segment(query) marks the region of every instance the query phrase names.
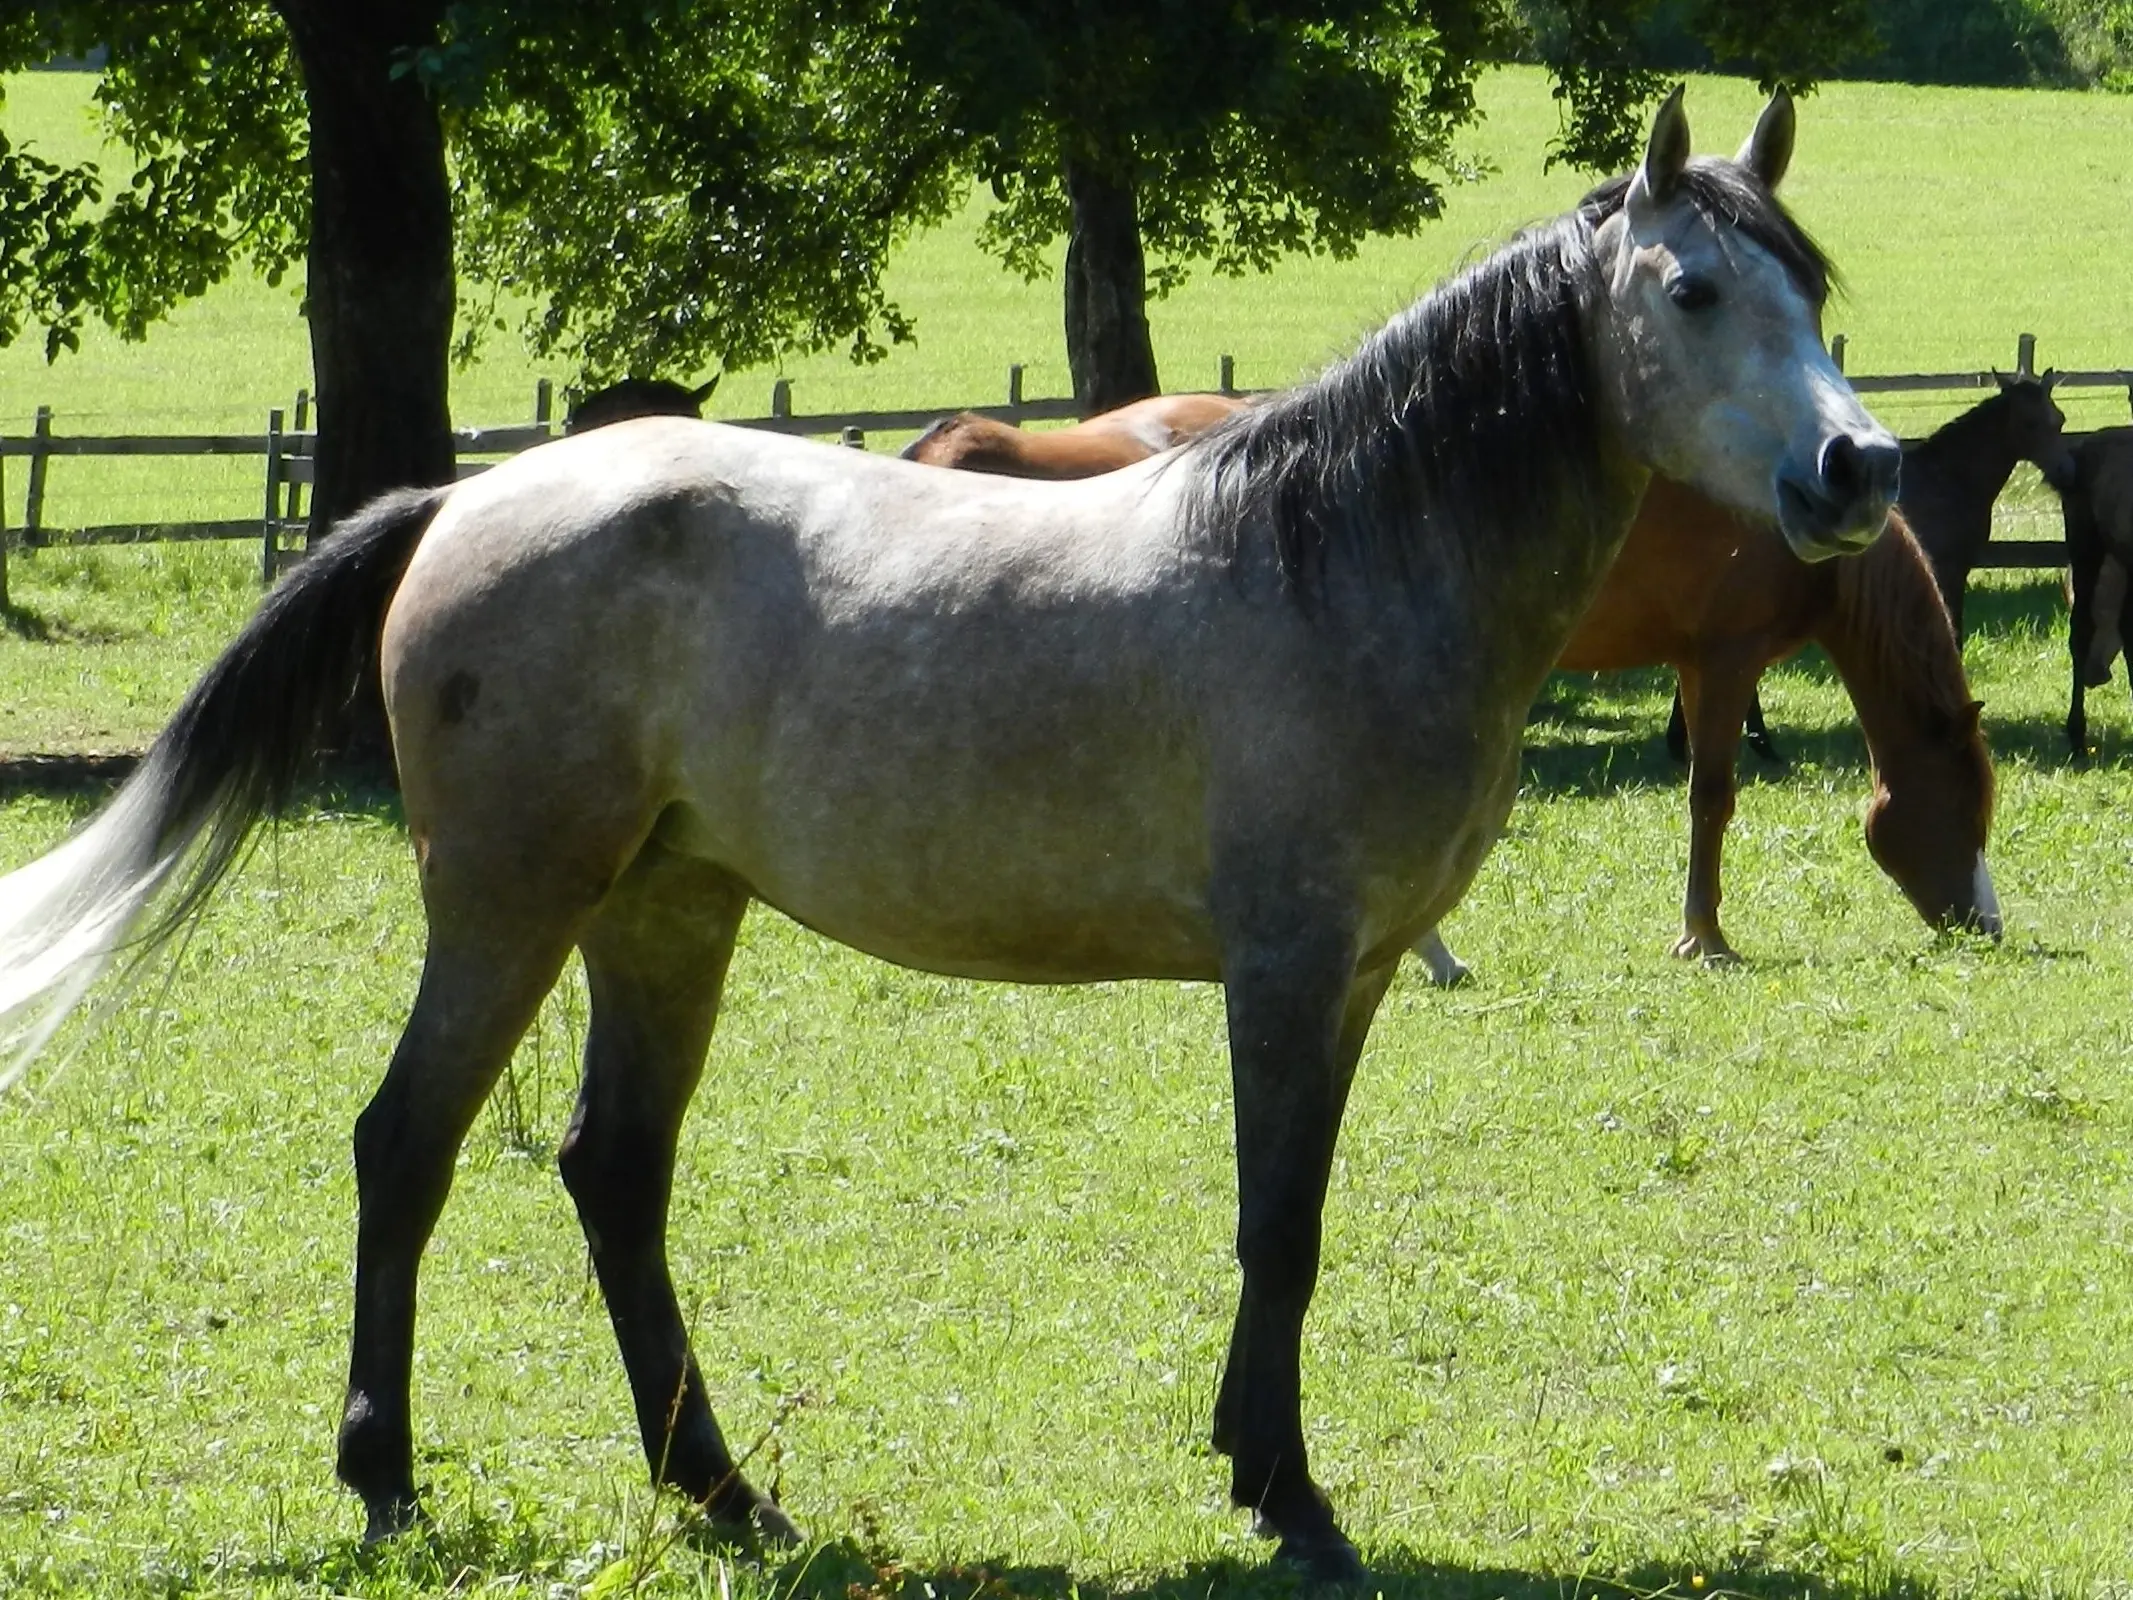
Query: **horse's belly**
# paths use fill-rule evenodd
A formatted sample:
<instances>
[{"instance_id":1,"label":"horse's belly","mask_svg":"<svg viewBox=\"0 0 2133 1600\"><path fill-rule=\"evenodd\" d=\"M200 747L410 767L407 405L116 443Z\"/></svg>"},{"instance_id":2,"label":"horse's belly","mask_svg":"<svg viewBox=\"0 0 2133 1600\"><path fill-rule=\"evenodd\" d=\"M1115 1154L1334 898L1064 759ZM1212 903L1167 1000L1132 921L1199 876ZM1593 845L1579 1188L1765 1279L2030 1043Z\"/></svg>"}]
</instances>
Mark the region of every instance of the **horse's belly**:
<instances>
[{"instance_id":1,"label":"horse's belly","mask_svg":"<svg viewBox=\"0 0 2133 1600\"><path fill-rule=\"evenodd\" d=\"M1143 815L1061 827L1057 815L1016 815L1013 809L972 803L952 792L936 792L915 808L837 805L833 799L798 795L745 840L707 814L679 806L662 826L662 842L716 859L743 879L762 901L831 938L894 963L959 976L1035 983L1092 981L1125 977L1217 978L1219 962L1207 905L1205 851L1199 839L1163 836Z\"/></svg>"}]
</instances>

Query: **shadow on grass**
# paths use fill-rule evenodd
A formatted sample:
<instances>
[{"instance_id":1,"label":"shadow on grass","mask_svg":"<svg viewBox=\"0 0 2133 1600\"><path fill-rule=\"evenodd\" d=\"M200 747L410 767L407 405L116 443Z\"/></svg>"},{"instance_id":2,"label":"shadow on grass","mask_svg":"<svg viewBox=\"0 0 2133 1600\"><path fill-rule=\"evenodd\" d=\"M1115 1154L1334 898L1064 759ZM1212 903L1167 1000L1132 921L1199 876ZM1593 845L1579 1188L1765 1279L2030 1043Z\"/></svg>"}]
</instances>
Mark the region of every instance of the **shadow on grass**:
<instances>
[{"instance_id":1,"label":"shadow on grass","mask_svg":"<svg viewBox=\"0 0 2133 1600\"><path fill-rule=\"evenodd\" d=\"M1442 1562L1394 1544L1373 1551L1368 1583L1354 1588L1322 1588L1270 1560L1224 1559L1194 1562L1140 1581L1111 1584L1061 1565L1006 1562L908 1563L891 1553L847 1538L774 1559L700 1539L659 1535L640 1551L567 1551L519 1517L489 1519L368 1547L350 1541L316 1554L245 1564L244 1578L357 1595L424 1594L432 1583L460 1591L488 1580L562 1576L575 1592L618 1596L673 1592L673 1573L660 1577L675 1551L735 1558L730 1591L737 1596L773 1595L779 1600L1200 1600L1330 1594L1383 1596L1385 1600L1562 1600L1566 1593L1640 1600L1781 1600L1930 1600L1939 1586L1879 1563L1871 1582L1834 1579L1788 1566L1733 1563L1701 1568L1654 1559L1616 1570L1544 1571ZM730 1592L721 1573L717 1592Z\"/></svg>"},{"instance_id":2,"label":"shadow on grass","mask_svg":"<svg viewBox=\"0 0 2133 1600\"><path fill-rule=\"evenodd\" d=\"M137 752L100 753L34 752L0 756L0 801L32 797L79 802L85 811L103 803L137 769L142 758ZM299 798L299 810L361 815L397 825L404 821L399 794L388 778L367 762L329 774L307 788Z\"/></svg>"},{"instance_id":3,"label":"shadow on grass","mask_svg":"<svg viewBox=\"0 0 2133 1600\"><path fill-rule=\"evenodd\" d=\"M1723 1567L1694 1575L1684 1567L1650 1563L1623 1571L1549 1572L1438 1562L1395 1546L1377 1551L1366 1585L1343 1589L1315 1588L1296 1574L1271 1564L1234 1560L1195 1563L1143 1583L1110 1586L1056 1566L979 1565L907 1570L842 1545L827 1547L777 1573L777 1591L796 1600L1205 1600L1224 1595L1376 1594L1388 1600L1562 1600L1566 1593L1654 1600L1707 1600L1719 1596L1783 1596L1795 1600L1920 1600L1938 1592L1931 1582L1893 1573L1870 1584L1843 1584L1787 1568Z\"/></svg>"},{"instance_id":4,"label":"shadow on grass","mask_svg":"<svg viewBox=\"0 0 2133 1600\"><path fill-rule=\"evenodd\" d=\"M51 619L28 607L9 605L0 607L0 633L33 644L58 645L113 645L141 637L139 630L117 628L106 625L84 626Z\"/></svg>"}]
</instances>

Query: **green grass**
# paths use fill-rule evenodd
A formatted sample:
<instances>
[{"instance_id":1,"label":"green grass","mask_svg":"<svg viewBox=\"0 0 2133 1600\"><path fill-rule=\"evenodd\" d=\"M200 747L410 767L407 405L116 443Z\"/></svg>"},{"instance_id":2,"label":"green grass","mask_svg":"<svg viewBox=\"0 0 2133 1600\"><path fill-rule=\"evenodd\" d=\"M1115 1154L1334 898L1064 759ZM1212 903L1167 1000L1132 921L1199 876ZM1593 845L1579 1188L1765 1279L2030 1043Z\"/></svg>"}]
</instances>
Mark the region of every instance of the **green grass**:
<instances>
[{"instance_id":1,"label":"green grass","mask_svg":"<svg viewBox=\"0 0 2133 1600\"><path fill-rule=\"evenodd\" d=\"M675 1271L721 1414L823 1545L788 1566L735 1562L685 1539L648 1495L613 1346L550 1155L568 1109L586 1007L575 987L555 999L472 1136L425 1277L417 1378L418 1463L438 1519L434 1535L367 1554L329 1468L345 1351L354 1202L347 1131L379 1076L411 995L422 929L406 847L389 803L354 795L270 833L176 962L0 1115L0 1590L35 1596L739 1595L740 1600L972 1600L1059 1600L1110 1594L1281 1596L1203 1444L1232 1296L1229 1115L1218 996L1202 986L998 989L889 970L763 913L747 930L716 1052L686 1138L673 1231ZM1749 783L1728 848L1727 925L1750 964L1710 974L1669 961L1685 853L1682 786L1657 750L1664 677L1559 678L1537 712L1514 822L1447 931L1481 976L1451 997L1404 977L1381 1015L1344 1138L1304 1379L1315 1464L1393 1597L2123 1596L2133 1575L2130 1102L2133 722L2122 687L2095 696L2099 757L2084 771L2062 764L2063 618L2052 579L2000 575L1976 595L1969 661L2003 779L1992 859L2011 927L2002 947L1928 937L1860 846L1864 750L1818 656L1772 673L1765 696L1795 769ZM1974 364L2030 326L2061 365L2124 363L2123 171L2083 180L2115 202L2085 238L2005 216L2019 185L2074 187L2086 152L2126 149L2126 101L1845 87L1809 103L1794 199L1851 270L1859 368ZM247 551L41 552L14 565L19 614L0 642L0 751L138 748L252 604ZM1477 239L1561 205L1575 184L1500 156L1501 180L1460 199L1440 234L1242 285L1197 284L1157 313L1172 381L1232 349L1247 383L1304 371ZM801 405L970 399L1026 358L1034 393L1057 389L1054 287L1005 284L949 233L915 244L898 268L928 341L875 373L796 365ZM1942 257L1878 253L1932 220L1903 206L1939 151L2006 175L2006 192L1970 220L1980 262L2014 236L2038 252L2003 295ZM290 384L258 323L179 352L140 404L206 421L197 377ZM95 797L18 794L0 803L0 866L49 848ZM140 352L94 342L83 362L50 370L0 354L6 396L99 373L115 394ZM1745 85L1699 83L1691 103L1708 146L1732 144L1753 110ZM1492 80L1493 139L1547 124L1534 79ZM242 285L227 299L290 316L288 297ZM1896 282L1945 286L1945 304L1894 303Z\"/></svg>"},{"instance_id":2,"label":"green grass","mask_svg":"<svg viewBox=\"0 0 2133 1600\"><path fill-rule=\"evenodd\" d=\"M1729 922L1751 965L1707 974L1668 960L1684 849L1679 785L1654 748L1665 688L1655 674L1560 682L1536 717L1525 803L1450 931L1482 978L1450 998L1403 979L1380 1021L1344 1142L1305 1381L1318 1464L1392 1595L1733 1590L1760 1595L2115 1594L2133 1539L2121 1444L2133 1422L2124 1265L2133 1195L2125 1074L2133 931L2122 823L2133 789L2122 735L2083 773L2050 751L2059 655L2049 587L2000 582L1985 595L1975 662L2006 786L1993 860L2012 923L2003 948L1927 938L1858 843L1864 760L1838 694L1812 662L1770 680L1771 710L1800 765L1746 790L1729 855ZM418 1388L420 1465L440 1518L434 1545L359 1556L356 1509L329 1481L353 1209L345 1140L406 1011L420 940L411 871L389 808L357 799L279 830L219 902L169 982L140 996L0 1124L0 1590L36 1594L568 1593L644 1538L640 1468L617 1362L549 1152L566 1115L585 1002L559 996L474 1133L426 1276ZM950 1568L1012 1570L1003 1592L1065 1600L1078 1590L1273 1593L1203 1443L1231 1294L1228 1111L1217 996L1203 987L1004 990L891 971L762 914L752 923L686 1149L673 1232L677 1276L730 1428L751 1438L796 1394L767 1474L830 1549L813 1575L739 1567L741 1592L842 1597L873 1557L947 1589ZM23 798L0 810L0 860L23 860L64 831L76 803ZM683 1543L663 1552L651 1593L715 1593L718 1555Z\"/></svg>"}]
</instances>

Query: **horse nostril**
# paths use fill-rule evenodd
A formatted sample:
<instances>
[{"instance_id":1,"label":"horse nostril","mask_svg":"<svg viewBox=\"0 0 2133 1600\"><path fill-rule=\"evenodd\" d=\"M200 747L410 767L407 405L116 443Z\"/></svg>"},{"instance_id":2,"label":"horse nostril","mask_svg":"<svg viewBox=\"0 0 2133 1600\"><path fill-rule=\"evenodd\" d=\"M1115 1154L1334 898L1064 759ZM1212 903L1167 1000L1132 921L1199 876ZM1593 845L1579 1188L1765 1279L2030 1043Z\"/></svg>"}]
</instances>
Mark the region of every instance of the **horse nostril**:
<instances>
[{"instance_id":1,"label":"horse nostril","mask_svg":"<svg viewBox=\"0 0 2133 1600\"><path fill-rule=\"evenodd\" d=\"M1835 435L1825 443L1819 465L1826 495L1839 504L1856 504L1867 499L1890 501L1895 498L1901 465L1901 450L1896 444L1877 441L1862 444L1850 435Z\"/></svg>"}]
</instances>

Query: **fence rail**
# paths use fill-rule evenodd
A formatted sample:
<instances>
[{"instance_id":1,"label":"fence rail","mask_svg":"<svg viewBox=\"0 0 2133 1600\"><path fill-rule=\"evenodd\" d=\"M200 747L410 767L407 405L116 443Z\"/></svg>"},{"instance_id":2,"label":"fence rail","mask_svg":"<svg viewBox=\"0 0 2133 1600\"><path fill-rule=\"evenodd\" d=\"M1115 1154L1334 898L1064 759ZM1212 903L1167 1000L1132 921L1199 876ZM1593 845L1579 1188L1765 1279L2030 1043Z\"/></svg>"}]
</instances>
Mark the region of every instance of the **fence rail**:
<instances>
[{"instance_id":1,"label":"fence rail","mask_svg":"<svg viewBox=\"0 0 2133 1600\"><path fill-rule=\"evenodd\" d=\"M264 434L55 435L51 408L40 406L28 436L0 436L0 606L6 605L8 547L254 538L261 540L263 577L270 580L304 535L303 493L313 482L317 433L310 430L310 398L299 393L291 428L281 410L271 411ZM54 528L43 517L50 466L56 458L254 456L265 462L262 516L188 521L156 520ZM1025 398L1022 365L1009 368L1006 400L1000 404L796 414L789 380L774 382L768 415L731 420L734 425L794 435L835 436L864 449L866 434L917 431L952 411L966 410L1014 424L1074 419L1079 413L1071 398ZM457 429L452 436L462 479L493 464L473 458L511 454L554 438L551 383L544 378L537 387L532 423ZM1972 372L1855 375L1849 381L1861 393L1960 391L1993 388L2000 374L1990 369ZM2049 568L2065 564L2060 541L2012 540L1990 544L1983 565L2006 568ZM19 531L6 527L5 466L10 458L29 461L23 524ZM2133 367L2059 372L2059 388L2133 387ZM2018 338L2014 373L2035 376L2036 339L2027 333ZM1233 357L1221 356L1217 389L1226 394L1260 393L1236 388ZM1832 340L1832 354L1842 368L1850 351L1841 334Z\"/></svg>"}]
</instances>

